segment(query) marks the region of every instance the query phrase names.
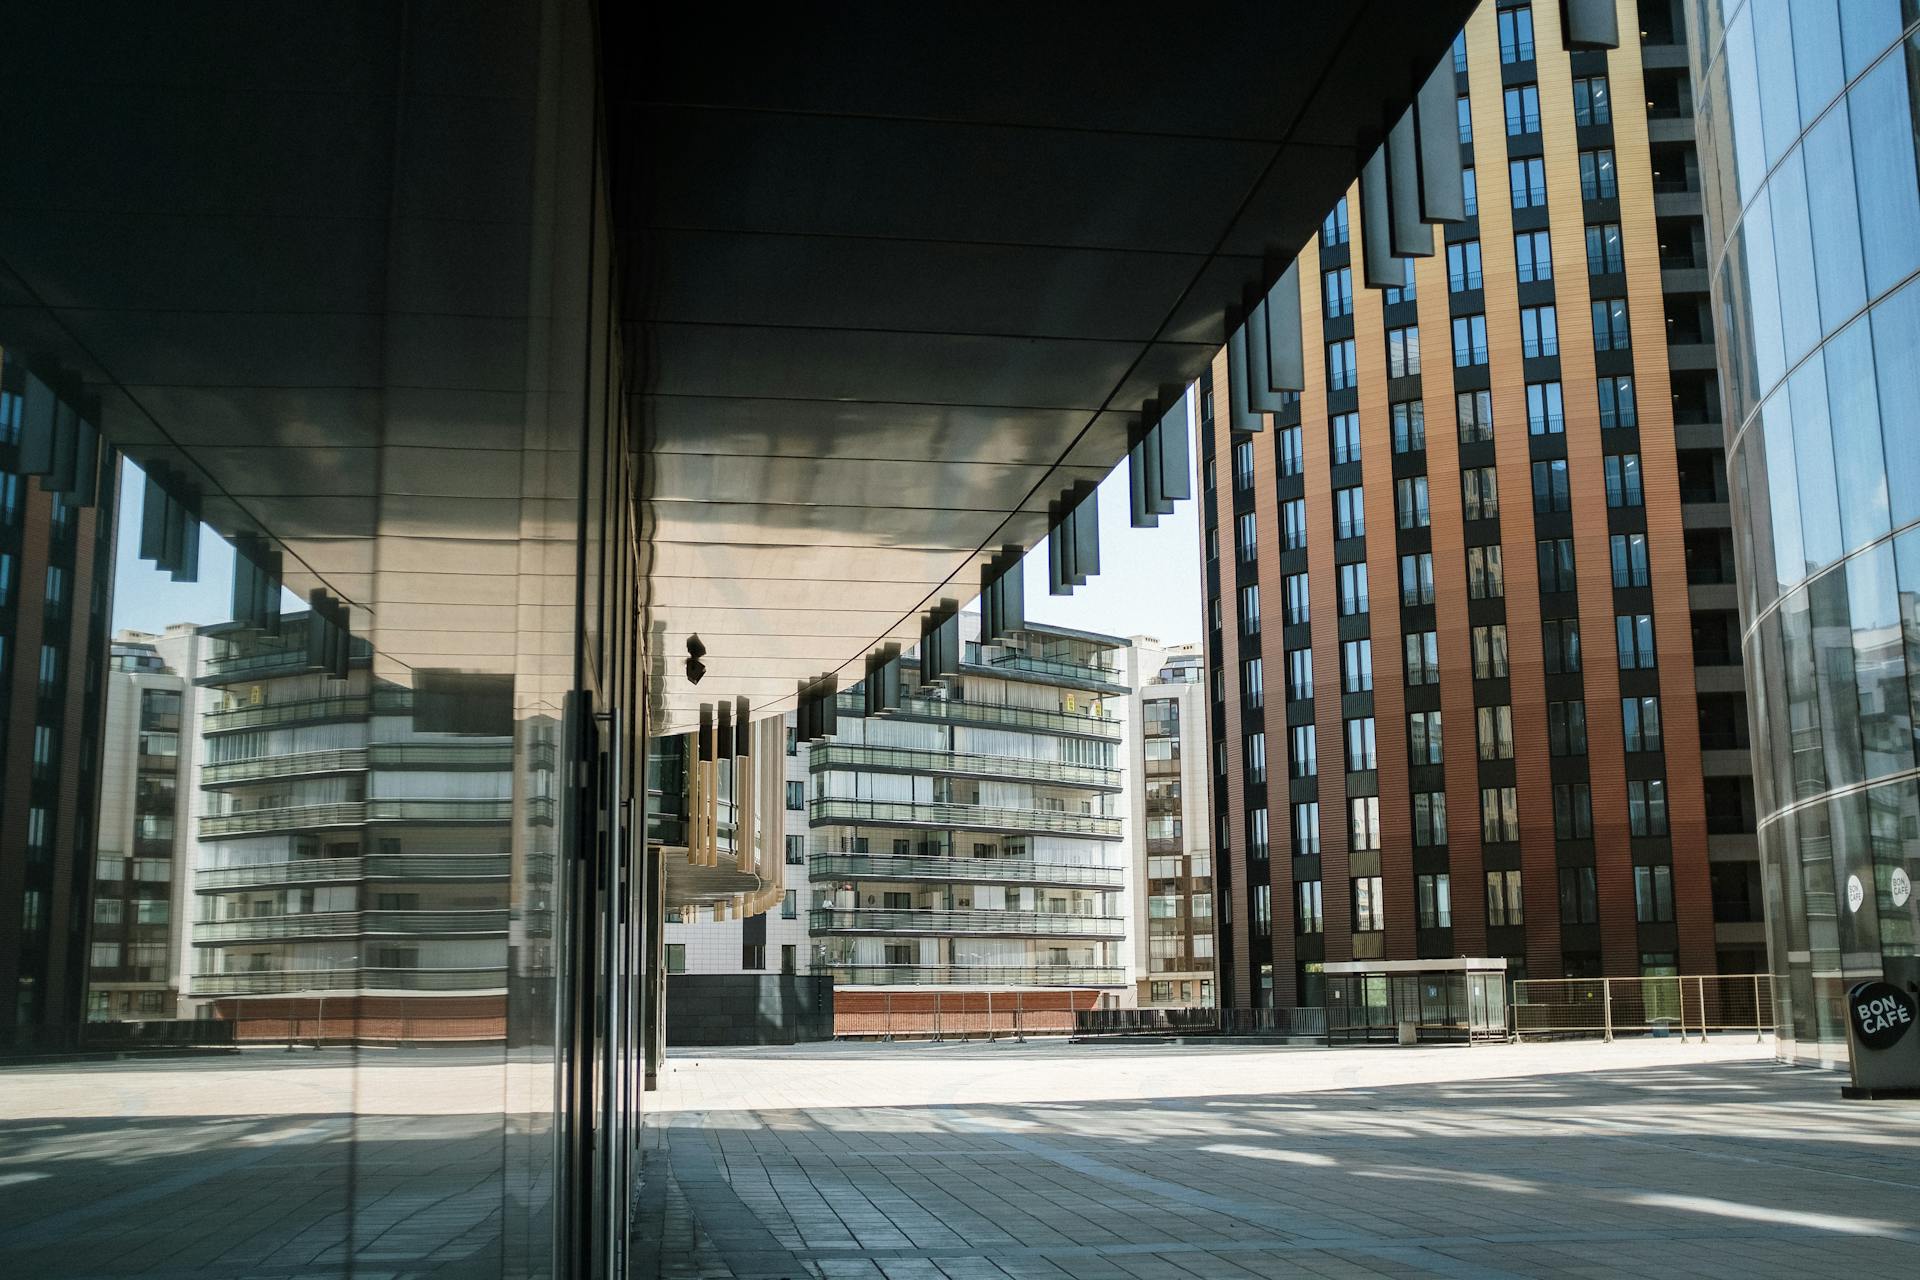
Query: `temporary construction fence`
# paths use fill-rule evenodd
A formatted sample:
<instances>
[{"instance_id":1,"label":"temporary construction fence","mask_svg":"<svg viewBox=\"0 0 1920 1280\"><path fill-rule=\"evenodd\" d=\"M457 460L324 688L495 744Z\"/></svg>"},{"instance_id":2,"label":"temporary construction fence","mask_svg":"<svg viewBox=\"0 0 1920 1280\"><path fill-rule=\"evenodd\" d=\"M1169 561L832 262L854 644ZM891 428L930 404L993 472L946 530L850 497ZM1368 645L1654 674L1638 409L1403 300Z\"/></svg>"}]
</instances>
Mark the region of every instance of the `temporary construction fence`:
<instances>
[{"instance_id":1,"label":"temporary construction fence","mask_svg":"<svg viewBox=\"0 0 1920 1280\"><path fill-rule=\"evenodd\" d=\"M1103 997L1101 992L1082 990L986 991L849 991L843 988L835 991L834 1034L839 1039L947 1039L1018 1038L1029 1035L1068 1035L1076 1030L1076 1014L1098 1007Z\"/></svg>"},{"instance_id":2,"label":"temporary construction fence","mask_svg":"<svg viewBox=\"0 0 1920 1280\"><path fill-rule=\"evenodd\" d=\"M1772 979L1768 974L1572 979L1531 979L1514 982L1512 1014L1518 1039L1599 1038L1608 1040L1627 1035L1677 1035L1683 1038L1710 1033L1751 1032L1757 1040L1774 1030Z\"/></svg>"}]
</instances>

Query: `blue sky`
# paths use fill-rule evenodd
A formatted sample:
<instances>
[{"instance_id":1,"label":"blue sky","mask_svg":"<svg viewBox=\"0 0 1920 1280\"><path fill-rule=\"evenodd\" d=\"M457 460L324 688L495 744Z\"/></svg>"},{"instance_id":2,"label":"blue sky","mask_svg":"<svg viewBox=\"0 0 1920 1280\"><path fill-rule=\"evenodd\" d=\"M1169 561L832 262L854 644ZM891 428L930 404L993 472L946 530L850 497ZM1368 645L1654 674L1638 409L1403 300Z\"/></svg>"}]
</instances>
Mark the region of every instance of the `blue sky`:
<instances>
[{"instance_id":1,"label":"blue sky","mask_svg":"<svg viewBox=\"0 0 1920 1280\"><path fill-rule=\"evenodd\" d=\"M137 556L144 491L143 475L132 463L123 459L121 464L113 622L114 630L129 629L157 633L173 622L210 623L231 620L232 548L209 528L202 526L197 583L178 583Z\"/></svg>"}]
</instances>

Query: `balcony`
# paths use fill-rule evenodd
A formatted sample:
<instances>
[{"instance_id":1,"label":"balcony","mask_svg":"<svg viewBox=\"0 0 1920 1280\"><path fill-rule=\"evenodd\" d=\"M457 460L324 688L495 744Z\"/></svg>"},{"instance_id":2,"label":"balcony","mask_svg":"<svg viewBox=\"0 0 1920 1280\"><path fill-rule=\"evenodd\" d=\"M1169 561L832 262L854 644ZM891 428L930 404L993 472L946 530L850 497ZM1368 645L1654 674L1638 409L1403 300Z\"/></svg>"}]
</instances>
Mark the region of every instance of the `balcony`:
<instances>
[{"instance_id":1,"label":"balcony","mask_svg":"<svg viewBox=\"0 0 1920 1280\"><path fill-rule=\"evenodd\" d=\"M944 751L874 746L829 741L808 751L809 771L832 768L855 769L1028 780L1114 791L1123 786L1121 771L1094 766Z\"/></svg>"},{"instance_id":2,"label":"balcony","mask_svg":"<svg viewBox=\"0 0 1920 1280\"><path fill-rule=\"evenodd\" d=\"M506 823L511 818L512 802L505 800L465 800L453 801L388 799L334 804L263 808L237 813L203 816L200 820L200 836L211 838L361 825L372 822L469 823Z\"/></svg>"},{"instance_id":3,"label":"balcony","mask_svg":"<svg viewBox=\"0 0 1920 1280\"><path fill-rule=\"evenodd\" d=\"M193 887L200 892L283 885L352 882L365 879L420 880L501 879L510 873L510 858L503 855L404 855L303 859L242 867L201 870L194 874Z\"/></svg>"},{"instance_id":4,"label":"balcony","mask_svg":"<svg viewBox=\"0 0 1920 1280\"><path fill-rule=\"evenodd\" d=\"M190 994L199 997L354 991L397 991L485 993L504 991L508 971L503 967L423 969L411 968L379 969L347 967L335 969L264 971L192 975Z\"/></svg>"},{"instance_id":5,"label":"balcony","mask_svg":"<svg viewBox=\"0 0 1920 1280\"><path fill-rule=\"evenodd\" d=\"M205 765L200 782L205 789L269 779L364 771L368 766L368 754L366 748L356 748L239 759Z\"/></svg>"},{"instance_id":6,"label":"balcony","mask_svg":"<svg viewBox=\"0 0 1920 1280\"><path fill-rule=\"evenodd\" d=\"M365 695L345 695L341 696L248 706L206 713L202 721L203 731L210 734L257 728L338 720L356 720L366 718L373 711L373 700Z\"/></svg>"},{"instance_id":7,"label":"balcony","mask_svg":"<svg viewBox=\"0 0 1920 1280\"><path fill-rule=\"evenodd\" d=\"M1121 737L1121 725L1105 713L1098 715L956 700L903 697L898 707L887 714L899 719L1033 729L1058 734L1116 740ZM836 706L842 714L857 717L863 714L864 704L860 695L840 694Z\"/></svg>"},{"instance_id":8,"label":"balcony","mask_svg":"<svg viewBox=\"0 0 1920 1280\"><path fill-rule=\"evenodd\" d=\"M981 657L981 646L970 641L965 647L962 669L973 669L985 674L1029 678L1042 683L1056 684L1063 683L1110 695L1123 696L1128 692L1127 687L1119 682L1117 673L1109 669L1086 664L1033 657L1015 652L987 658Z\"/></svg>"},{"instance_id":9,"label":"balcony","mask_svg":"<svg viewBox=\"0 0 1920 1280\"><path fill-rule=\"evenodd\" d=\"M1125 918L1023 910L843 908L822 908L809 911L809 928L812 933L856 933L900 936L926 934L988 936L1082 937L1117 939L1125 935Z\"/></svg>"},{"instance_id":10,"label":"balcony","mask_svg":"<svg viewBox=\"0 0 1920 1280\"><path fill-rule=\"evenodd\" d=\"M952 965L814 964L811 972L830 974L837 984L873 986L991 986L1046 987L1123 986L1126 982L1124 969L1109 967L1045 966L1023 967Z\"/></svg>"},{"instance_id":11,"label":"balcony","mask_svg":"<svg viewBox=\"0 0 1920 1280\"><path fill-rule=\"evenodd\" d=\"M942 802L878 801L832 798L809 801L809 820L811 825L875 823L881 825L1021 833L1045 832L1115 840L1121 839L1121 819L1048 810L1003 808Z\"/></svg>"},{"instance_id":12,"label":"balcony","mask_svg":"<svg viewBox=\"0 0 1920 1280\"><path fill-rule=\"evenodd\" d=\"M390 937L458 937L506 933L509 912L505 908L488 910L414 910L392 911L370 910L263 916L193 924L194 945L365 936Z\"/></svg>"},{"instance_id":13,"label":"balcony","mask_svg":"<svg viewBox=\"0 0 1920 1280\"><path fill-rule=\"evenodd\" d=\"M863 878L896 881L957 882L977 884L1042 884L1061 887L1119 888L1124 886L1124 871L1119 868L1078 866L1016 859L838 853L814 855L809 861L809 880L828 881Z\"/></svg>"},{"instance_id":14,"label":"balcony","mask_svg":"<svg viewBox=\"0 0 1920 1280\"><path fill-rule=\"evenodd\" d=\"M310 666L305 646L251 653L209 659L205 664L206 675L199 682L208 684L255 676L274 676L305 673L317 668Z\"/></svg>"}]
</instances>

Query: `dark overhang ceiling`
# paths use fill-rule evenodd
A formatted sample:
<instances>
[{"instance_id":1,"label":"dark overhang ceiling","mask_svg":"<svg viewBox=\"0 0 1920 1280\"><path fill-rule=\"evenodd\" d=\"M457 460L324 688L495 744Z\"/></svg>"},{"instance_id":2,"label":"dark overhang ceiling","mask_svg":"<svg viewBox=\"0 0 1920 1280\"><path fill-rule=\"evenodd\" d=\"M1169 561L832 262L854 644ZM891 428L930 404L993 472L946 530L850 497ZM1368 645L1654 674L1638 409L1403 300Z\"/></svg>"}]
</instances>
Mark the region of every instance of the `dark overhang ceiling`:
<instances>
[{"instance_id":1,"label":"dark overhang ceiling","mask_svg":"<svg viewBox=\"0 0 1920 1280\"><path fill-rule=\"evenodd\" d=\"M797 680L836 670L851 684L864 654L883 637L912 644L922 608L978 591L980 563L1004 544L1035 545L1049 504L1076 481L1099 481L1125 453L1127 421L1151 395L1197 376L1225 338L1224 313L1271 280L1312 233L1449 46L1471 3L1235 5L1025 5L603 6L603 54L634 421L638 424L650 559L649 626L667 642L662 705L673 724L689 720L701 700L746 694L758 710L791 706ZM687 686L678 659L691 632L706 645L707 683Z\"/></svg>"}]
</instances>

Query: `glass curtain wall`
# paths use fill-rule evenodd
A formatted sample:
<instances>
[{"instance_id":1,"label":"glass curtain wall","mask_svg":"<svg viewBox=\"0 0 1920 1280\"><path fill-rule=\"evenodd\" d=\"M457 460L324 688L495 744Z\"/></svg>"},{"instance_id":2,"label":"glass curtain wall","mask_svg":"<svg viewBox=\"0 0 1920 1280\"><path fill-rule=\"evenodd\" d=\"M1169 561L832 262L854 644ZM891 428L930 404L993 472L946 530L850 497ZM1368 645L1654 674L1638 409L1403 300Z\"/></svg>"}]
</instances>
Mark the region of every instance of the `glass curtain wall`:
<instances>
[{"instance_id":1,"label":"glass curtain wall","mask_svg":"<svg viewBox=\"0 0 1920 1280\"><path fill-rule=\"evenodd\" d=\"M1728 469L1735 512L1766 908L1783 1057L1829 1063L1845 1061L1844 988L1866 977L1913 981L1920 910L1910 887L1920 868L1920 805L1915 729L1920 720L1920 387L1920 111L1920 5L1904 0L1697 0L1693 55L1699 115L1729 436Z\"/></svg>"}]
</instances>

